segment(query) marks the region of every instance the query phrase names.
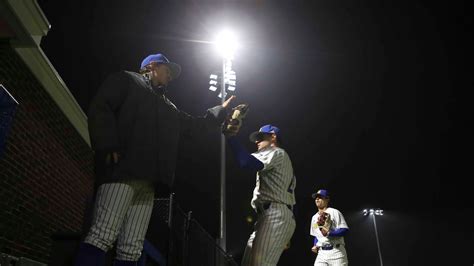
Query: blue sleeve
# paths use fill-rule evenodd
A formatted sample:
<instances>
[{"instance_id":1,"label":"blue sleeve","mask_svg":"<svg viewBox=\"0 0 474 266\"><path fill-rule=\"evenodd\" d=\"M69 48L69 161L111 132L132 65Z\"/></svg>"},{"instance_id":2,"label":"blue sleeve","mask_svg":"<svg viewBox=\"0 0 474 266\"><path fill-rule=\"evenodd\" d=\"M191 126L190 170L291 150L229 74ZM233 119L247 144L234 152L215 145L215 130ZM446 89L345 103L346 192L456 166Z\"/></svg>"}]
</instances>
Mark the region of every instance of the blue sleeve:
<instances>
[{"instance_id":1,"label":"blue sleeve","mask_svg":"<svg viewBox=\"0 0 474 266\"><path fill-rule=\"evenodd\" d=\"M240 168L256 171L255 172L262 170L264 168L264 164L256 158L247 152L245 149L238 141L235 137L231 137L226 140L229 145Z\"/></svg>"},{"instance_id":2,"label":"blue sleeve","mask_svg":"<svg viewBox=\"0 0 474 266\"><path fill-rule=\"evenodd\" d=\"M336 229L329 232L329 236L336 237L340 237L346 235L349 230L348 228L336 228Z\"/></svg>"},{"instance_id":3,"label":"blue sleeve","mask_svg":"<svg viewBox=\"0 0 474 266\"><path fill-rule=\"evenodd\" d=\"M318 241L317 237L314 237L314 244L312 245L317 246L315 245L319 242Z\"/></svg>"}]
</instances>

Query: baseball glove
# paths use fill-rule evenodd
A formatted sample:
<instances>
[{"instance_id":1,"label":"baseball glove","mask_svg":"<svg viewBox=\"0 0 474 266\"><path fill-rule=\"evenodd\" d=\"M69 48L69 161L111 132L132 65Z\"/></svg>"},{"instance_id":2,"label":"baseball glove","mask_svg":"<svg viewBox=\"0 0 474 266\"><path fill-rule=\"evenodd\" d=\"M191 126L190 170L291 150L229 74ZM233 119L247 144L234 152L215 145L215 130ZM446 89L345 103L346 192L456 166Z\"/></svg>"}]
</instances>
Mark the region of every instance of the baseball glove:
<instances>
[{"instance_id":1,"label":"baseball glove","mask_svg":"<svg viewBox=\"0 0 474 266\"><path fill-rule=\"evenodd\" d=\"M241 104L235 107L234 107L225 121L223 127L223 131L224 135L229 136L235 136L239 131L242 125L242 121L245 117L246 116L249 109L247 104Z\"/></svg>"},{"instance_id":2,"label":"baseball glove","mask_svg":"<svg viewBox=\"0 0 474 266\"><path fill-rule=\"evenodd\" d=\"M332 222L330 218L330 214L325 212L320 212L319 215L317 222L319 228L323 235L326 236L329 234L329 231L331 227Z\"/></svg>"}]
</instances>

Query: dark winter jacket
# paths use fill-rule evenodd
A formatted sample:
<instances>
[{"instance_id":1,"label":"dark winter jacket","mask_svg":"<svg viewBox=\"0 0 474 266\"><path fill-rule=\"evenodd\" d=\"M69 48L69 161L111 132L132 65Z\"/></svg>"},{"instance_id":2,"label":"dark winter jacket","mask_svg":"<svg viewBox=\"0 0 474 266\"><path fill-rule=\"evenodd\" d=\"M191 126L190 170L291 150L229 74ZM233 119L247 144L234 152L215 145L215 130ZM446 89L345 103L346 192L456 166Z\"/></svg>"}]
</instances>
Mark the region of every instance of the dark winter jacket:
<instances>
[{"instance_id":1,"label":"dark winter jacket","mask_svg":"<svg viewBox=\"0 0 474 266\"><path fill-rule=\"evenodd\" d=\"M178 144L181 134L196 128L207 127L218 127L225 118L225 109L219 106L209 109L204 117L193 117L177 109L175 105L160 91L151 87L143 76L135 72L122 71L109 76L100 88L90 105L88 122L90 136L95 155L96 185L124 180L146 180L171 186L173 182L177 156ZM106 154L112 152L120 152L120 161L116 164L106 164L105 160Z\"/></svg>"}]
</instances>

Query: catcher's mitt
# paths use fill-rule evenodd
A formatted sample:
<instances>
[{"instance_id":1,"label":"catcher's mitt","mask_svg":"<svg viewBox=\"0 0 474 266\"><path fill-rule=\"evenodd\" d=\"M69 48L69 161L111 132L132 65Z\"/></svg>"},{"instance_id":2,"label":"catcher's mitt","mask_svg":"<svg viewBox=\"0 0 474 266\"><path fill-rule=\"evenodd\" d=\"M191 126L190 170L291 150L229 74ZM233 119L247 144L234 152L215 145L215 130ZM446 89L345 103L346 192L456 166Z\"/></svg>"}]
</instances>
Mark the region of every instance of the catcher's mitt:
<instances>
[{"instance_id":1,"label":"catcher's mitt","mask_svg":"<svg viewBox=\"0 0 474 266\"><path fill-rule=\"evenodd\" d=\"M329 234L329 231L331 227L332 222L330 218L330 214L325 212L320 212L319 215L317 222L319 228L323 235L326 236Z\"/></svg>"},{"instance_id":2,"label":"catcher's mitt","mask_svg":"<svg viewBox=\"0 0 474 266\"><path fill-rule=\"evenodd\" d=\"M227 136L232 136L236 135L239 131L241 126L242 126L242 121L245 117L246 116L249 109L247 104L240 104L232 109L232 111L227 118L224 123L223 128L223 133Z\"/></svg>"}]
</instances>

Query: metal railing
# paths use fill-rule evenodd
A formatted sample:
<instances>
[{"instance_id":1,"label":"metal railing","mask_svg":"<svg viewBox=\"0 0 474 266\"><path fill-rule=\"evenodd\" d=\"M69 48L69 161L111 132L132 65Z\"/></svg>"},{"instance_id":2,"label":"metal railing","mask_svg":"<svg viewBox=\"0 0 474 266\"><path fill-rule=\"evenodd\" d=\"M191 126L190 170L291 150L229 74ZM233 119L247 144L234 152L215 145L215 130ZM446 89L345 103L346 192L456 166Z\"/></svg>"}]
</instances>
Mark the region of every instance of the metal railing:
<instances>
[{"instance_id":1,"label":"metal railing","mask_svg":"<svg viewBox=\"0 0 474 266\"><path fill-rule=\"evenodd\" d=\"M218 245L215 238L210 235L201 225L197 220L192 217L192 211L186 212L175 202L173 193L169 198L161 198L155 199L155 204L154 209L156 218L162 221L161 225L166 224L168 227L168 246L166 251L167 265L170 266L236 266L238 265L232 257L223 250ZM161 223L156 223L149 226L156 226Z\"/></svg>"}]
</instances>

